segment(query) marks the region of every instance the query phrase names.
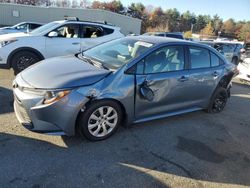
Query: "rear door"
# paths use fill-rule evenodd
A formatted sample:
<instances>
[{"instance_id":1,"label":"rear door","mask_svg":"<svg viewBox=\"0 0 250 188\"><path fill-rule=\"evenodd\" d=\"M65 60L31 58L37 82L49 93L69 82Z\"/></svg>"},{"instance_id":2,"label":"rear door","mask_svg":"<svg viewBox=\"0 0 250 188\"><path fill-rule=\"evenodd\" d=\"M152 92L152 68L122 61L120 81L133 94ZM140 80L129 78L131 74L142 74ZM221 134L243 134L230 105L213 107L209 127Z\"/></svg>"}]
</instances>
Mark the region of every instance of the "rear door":
<instances>
[{"instance_id":1,"label":"rear door","mask_svg":"<svg viewBox=\"0 0 250 188\"><path fill-rule=\"evenodd\" d=\"M218 56L209 50L205 48L194 46L190 46L188 47L189 57L189 76L190 84L189 89L193 91L192 95L194 104L198 106L202 107L206 106L208 101L209 101L212 94L222 74L223 70L221 66L220 60Z\"/></svg>"},{"instance_id":2,"label":"rear door","mask_svg":"<svg viewBox=\"0 0 250 188\"><path fill-rule=\"evenodd\" d=\"M46 45L46 53L47 57L51 57L67 55L79 53L81 49L81 39L79 35L80 31L79 28L80 30L79 24L70 24L70 23L61 26L54 30L54 32L56 32L58 36L56 37L48 37L47 35L45 43Z\"/></svg>"},{"instance_id":3,"label":"rear door","mask_svg":"<svg viewBox=\"0 0 250 188\"><path fill-rule=\"evenodd\" d=\"M82 39L81 40L81 47L82 51L95 46L102 43L113 40L113 39L121 37L122 36L114 34L114 29L112 29L104 27L98 25L88 24L82 24L81 35Z\"/></svg>"},{"instance_id":4,"label":"rear door","mask_svg":"<svg viewBox=\"0 0 250 188\"><path fill-rule=\"evenodd\" d=\"M137 65L136 85L135 108L135 116L137 121L141 119L148 118L155 116L160 116L170 112L178 111L190 107L190 95L193 91L189 91L189 79L188 70L185 69L185 48L179 44L174 46L167 46L159 49L153 52L140 62ZM151 99L147 98L142 94L150 90L153 95Z\"/></svg>"}]
</instances>

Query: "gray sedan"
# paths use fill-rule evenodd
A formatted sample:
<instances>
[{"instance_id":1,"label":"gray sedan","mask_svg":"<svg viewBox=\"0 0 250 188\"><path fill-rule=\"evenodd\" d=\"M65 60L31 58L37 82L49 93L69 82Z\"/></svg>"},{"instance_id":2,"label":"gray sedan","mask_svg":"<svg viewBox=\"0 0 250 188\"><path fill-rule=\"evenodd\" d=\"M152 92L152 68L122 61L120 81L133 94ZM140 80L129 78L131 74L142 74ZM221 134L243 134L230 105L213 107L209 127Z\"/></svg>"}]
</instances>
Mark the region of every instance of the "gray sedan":
<instances>
[{"instance_id":1,"label":"gray sedan","mask_svg":"<svg viewBox=\"0 0 250 188\"><path fill-rule=\"evenodd\" d=\"M58 57L45 60L21 72L13 82L13 89L15 98L14 105L16 115L19 121L28 129L35 132L50 134L65 134L71 136L78 132L90 140L103 140L112 135L122 123L131 124L204 109L208 112L220 112L224 108L230 93L231 80L235 72L235 66L225 60L223 56L214 49L206 45L176 39L148 36L135 36L119 39L105 43L73 56Z\"/></svg>"}]
</instances>

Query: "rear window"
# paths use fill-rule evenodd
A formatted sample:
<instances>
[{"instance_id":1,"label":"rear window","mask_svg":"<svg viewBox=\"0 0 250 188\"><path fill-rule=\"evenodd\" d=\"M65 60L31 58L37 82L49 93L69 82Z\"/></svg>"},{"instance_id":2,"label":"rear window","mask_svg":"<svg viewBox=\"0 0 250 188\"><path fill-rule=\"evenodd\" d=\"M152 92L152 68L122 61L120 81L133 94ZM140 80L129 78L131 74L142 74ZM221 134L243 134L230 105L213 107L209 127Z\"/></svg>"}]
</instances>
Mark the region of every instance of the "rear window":
<instances>
[{"instance_id":1,"label":"rear window","mask_svg":"<svg viewBox=\"0 0 250 188\"><path fill-rule=\"evenodd\" d=\"M218 56L211 52L210 51L211 61L211 66L214 67L221 65L220 64L220 60Z\"/></svg>"},{"instance_id":2,"label":"rear window","mask_svg":"<svg viewBox=\"0 0 250 188\"><path fill-rule=\"evenodd\" d=\"M30 24L30 29L32 29L32 30L37 28L41 26L40 24Z\"/></svg>"},{"instance_id":3,"label":"rear window","mask_svg":"<svg viewBox=\"0 0 250 188\"><path fill-rule=\"evenodd\" d=\"M112 34L114 31L113 29L103 27L104 33L104 35Z\"/></svg>"},{"instance_id":4,"label":"rear window","mask_svg":"<svg viewBox=\"0 0 250 188\"><path fill-rule=\"evenodd\" d=\"M159 36L164 37L164 34L162 33L156 33L155 36Z\"/></svg>"},{"instance_id":5,"label":"rear window","mask_svg":"<svg viewBox=\"0 0 250 188\"><path fill-rule=\"evenodd\" d=\"M182 35L172 34L166 34L166 37L175 38L179 39L183 39L183 36Z\"/></svg>"},{"instance_id":6,"label":"rear window","mask_svg":"<svg viewBox=\"0 0 250 188\"><path fill-rule=\"evenodd\" d=\"M203 48L197 47L189 47L190 57L191 67L192 69L201 68L206 68L210 67L210 55L208 50Z\"/></svg>"}]
</instances>

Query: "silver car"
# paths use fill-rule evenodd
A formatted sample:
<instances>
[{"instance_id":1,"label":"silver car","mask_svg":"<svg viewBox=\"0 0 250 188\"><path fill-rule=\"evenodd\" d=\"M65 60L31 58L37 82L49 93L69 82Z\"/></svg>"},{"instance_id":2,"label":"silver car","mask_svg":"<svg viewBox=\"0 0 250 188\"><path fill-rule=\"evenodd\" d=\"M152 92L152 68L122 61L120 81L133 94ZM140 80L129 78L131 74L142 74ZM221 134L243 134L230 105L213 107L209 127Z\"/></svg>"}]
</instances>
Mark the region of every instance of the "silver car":
<instances>
[{"instance_id":1,"label":"silver car","mask_svg":"<svg viewBox=\"0 0 250 188\"><path fill-rule=\"evenodd\" d=\"M150 36L135 36L122 38L105 43L73 56L58 57L45 60L20 73L13 82L13 87L15 99L14 104L15 112L18 119L25 127L34 132L53 134L64 134L71 136L78 132L90 140L103 140L112 135L122 123L131 124L204 109L209 112L220 112L224 108L230 93L231 80L235 72L235 66L225 60L223 56L214 49L209 46L182 40Z\"/></svg>"},{"instance_id":2,"label":"silver car","mask_svg":"<svg viewBox=\"0 0 250 188\"><path fill-rule=\"evenodd\" d=\"M228 61L236 65L238 65L240 58L240 51L243 47L243 46L240 42L222 41L219 42L215 41L201 41L201 43L209 45L212 47L213 47L223 55L227 60Z\"/></svg>"},{"instance_id":3,"label":"silver car","mask_svg":"<svg viewBox=\"0 0 250 188\"><path fill-rule=\"evenodd\" d=\"M0 28L0 35L2 34L15 33L24 32L28 32L26 33L30 32L35 29L43 25L42 23L32 22L22 22L20 23L19 23L13 26L8 27L4 27Z\"/></svg>"}]
</instances>

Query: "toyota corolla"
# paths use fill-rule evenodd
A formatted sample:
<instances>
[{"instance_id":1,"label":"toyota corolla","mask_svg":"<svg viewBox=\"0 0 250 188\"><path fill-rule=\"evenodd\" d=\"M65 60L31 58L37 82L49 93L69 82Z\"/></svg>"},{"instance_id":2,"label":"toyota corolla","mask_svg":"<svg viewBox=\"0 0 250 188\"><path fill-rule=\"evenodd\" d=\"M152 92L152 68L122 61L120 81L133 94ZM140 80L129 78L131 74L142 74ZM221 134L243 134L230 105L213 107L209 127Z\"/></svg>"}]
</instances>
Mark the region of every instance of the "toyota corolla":
<instances>
[{"instance_id":1,"label":"toyota corolla","mask_svg":"<svg viewBox=\"0 0 250 188\"><path fill-rule=\"evenodd\" d=\"M71 136L78 133L90 140L96 141L105 139L112 135L122 123L129 124L147 121L199 110L205 110L209 112L219 112L223 110L230 95L231 80L235 73L235 66L225 60L225 58L214 49L206 45L175 39L150 36L132 36L111 41L100 45L76 55L52 58L43 61L30 67L19 74L13 82L14 99L14 106L16 115L21 124L28 129L35 132L50 134L64 134Z\"/></svg>"}]
</instances>

